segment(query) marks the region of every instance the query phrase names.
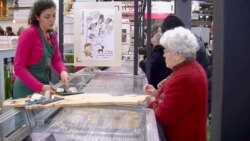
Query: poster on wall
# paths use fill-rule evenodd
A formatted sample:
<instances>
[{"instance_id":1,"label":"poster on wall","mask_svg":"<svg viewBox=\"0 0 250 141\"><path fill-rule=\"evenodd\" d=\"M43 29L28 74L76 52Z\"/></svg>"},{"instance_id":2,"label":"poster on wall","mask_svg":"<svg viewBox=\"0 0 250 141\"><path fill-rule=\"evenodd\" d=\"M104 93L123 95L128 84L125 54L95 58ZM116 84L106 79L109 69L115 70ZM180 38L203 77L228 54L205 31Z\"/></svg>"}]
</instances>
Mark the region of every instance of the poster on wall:
<instances>
[{"instance_id":1,"label":"poster on wall","mask_svg":"<svg viewBox=\"0 0 250 141\"><path fill-rule=\"evenodd\" d=\"M121 14L120 9L121 3L102 2L94 3L84 3L83 5L80 1L78 5L77 1L74 6L74 60L74 65L79 66L121 66L121 42L122 38L121 31Z\"/></svg>"},{"instance_id":2,"label":"poster on wall","mask_svg":"<svg viewBox=\"0 0 250 141\"><path fill-rule=\"evenodd\" d=\"M114 29L113 24L114 26L114 20L115 10L111 9L100 9L102 10L96 9L92 9L90 10L83 10L81 11L82 15L82 25L81 30L82 28L81 39L81 43L82 47L81 50L82 54L81 59L88 60L114 60L115 52L114 53L115 48L113 40L114 38Z\"/></svg>"}]
</instances>

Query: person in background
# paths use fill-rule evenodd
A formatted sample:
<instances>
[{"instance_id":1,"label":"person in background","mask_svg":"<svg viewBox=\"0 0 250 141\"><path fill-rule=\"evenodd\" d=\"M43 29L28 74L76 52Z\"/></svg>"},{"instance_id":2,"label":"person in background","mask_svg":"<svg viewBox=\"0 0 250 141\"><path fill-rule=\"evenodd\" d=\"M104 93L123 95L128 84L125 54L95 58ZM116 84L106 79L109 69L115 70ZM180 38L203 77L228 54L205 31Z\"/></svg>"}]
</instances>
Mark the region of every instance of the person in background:
<instances>
[{"instance_id":1,"label":"person in background","mask_svg":"<svg viewBox=\"0 0 250 141\"><path fill-rule=\"evenodd\" d=\"M52 30L55 23L56 13L56 6L53 0L37 0L32 7L30 17L29 15L28 23L30 26L25 29L19 37L16 52L14 64L14 70L16 77L15 82L14 80L13 97L14 99L18 98L22 98L35 92L41 93L40 92L49 91L52 93L56 93L52 87L49 83L51 80L51 70L52 66L60 75L61 80L66 86L68 81L69 76L66 70L66 68L61 58L56 33Z\"/></svg>"},{"instance_id":2,"label":"person in background","mask_svg":"<svg viewBox=\"0 0 250 141\"><path fill-rule=\"evenodd\" d=\"M16 34L12 31L12 27L11 26L7 26L6 29L6 35L9 36L16 36Z\"/></svg>"},{"instance_id":3,"label":"person in background","mask_svg":"<svg viewBox=\"0 0 250 141\"><path fill-rule=\"evenodd\" d=\"M0 26L0 36L5 36L5 32L3 28Z\"/></svg>"},{"instance_id":4,"label":"person in background","mask_svg":"<svg viewBox=\"0 0 250 141\"><path fill-rule=\"evenodd\" d=\"M143 32L143 43L141 47L139 47L138 51L139 55L142 55L145 60L146 56L146 51L145 47L146 49L147 39L147 30L146 28Z\"/></svg>"},{"instance_id":5,"label":"person in background","mask_svg":"<svg viewBox=\"0 0 250 141\"><path fill-rule=\"evenodd\" d=\"M209 46L208 42L204 42L204 46L208 55L211 57L212 55L212 51L209 47Z\"/></svg>"},{"instance_id":6,"label":"person in background","mask_svg":"<svg viewBox=\"0 0 250 141\"><path fill-rule=\"evenodd\" d=\"M146 55L147 53L146 52L147 48L146 50L147 41L147 37L148 39L147 34L147 27L143 32L143 44L140 48L139 46L138 52L140 56L141 54L145 60L146 59ZM158 28L160 28L156 26L152 26L151 29L151 37L149 38L153 37L157 32L158 34ZM151 46L154 46L152 44L151 42Z\"/></svg>"},{"instance_id":7,"label":"person in background","mask_svg":"<svg viewBox=\"0 0 250 141\"><path fill-rule=\"evenodd\" d=\"M153 49L151 56L151 78L149 84L153 85L156 89L157 88L157 84L164 79L169 75L171 74L171 70L167 68L165 64L165 60L163 56L163 51L164 49L159 43L162 33L156 33L152 38L151 40ZM142 59L139 63L140 68L142 69L145 74L146 72L146 64L147 60L145 58L143 61Z\"/></svg>"},{"instance_id":8,"label":"person in background","mask_svg":"<svg viewBox=\"0 0 250 141\"><path fill-rule=\"evenodd\" d=\"M161 85L157 91L152 85L146 84L143 89L145 94L153 95L156 98L149 104L149 108L154 109L157 120L163 128L168 141L206 141L207 136L206 135L207 107L207 92L208 86L206 74L204 70L200 64L195 60L197 51L199 47L197 40L194 34L189 30L182 27L178 27L171 30L165 32L160 40L160 44L164 47L164 54L166 66L172 70L172 74Z\"/></svg>"},{"instance_id":9,"label":"person in background","mask_svg":"<svg viewBox=\"0 0 250 141\"><path fill-rule=\"evenodd\" d=\"M199 45L199 49L196 55L196 59L199 64L204 68L208 79L208 114L211 113L211 102L212 84L212 63L210 58L206 51L206 50L203 43L196 37L197 41ZM174 28L179 27L185 27L185 26L181 19L176 16L177 15L171 14L164 19L164 20L162 24L161 29L162 33L163 33Z\"/></svg>"},{"instance_id":10,"label":"person in background","mask_svg":"<svg viewBox=\"0 0 250 141\"><path fill-rule=\"evenodd\" d=\"M19 28L17 32L17 36L21 36L19 35L23 32L25 28L23 26L19 27Z\"/></svg>"}]
</instances>

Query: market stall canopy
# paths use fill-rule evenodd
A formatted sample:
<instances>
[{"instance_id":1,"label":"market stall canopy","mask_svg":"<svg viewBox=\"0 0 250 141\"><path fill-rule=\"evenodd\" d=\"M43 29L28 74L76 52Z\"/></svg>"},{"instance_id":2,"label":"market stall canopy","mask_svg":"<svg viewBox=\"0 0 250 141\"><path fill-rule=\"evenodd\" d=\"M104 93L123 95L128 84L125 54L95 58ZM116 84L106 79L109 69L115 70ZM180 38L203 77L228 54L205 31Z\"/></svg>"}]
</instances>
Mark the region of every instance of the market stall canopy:
<instances>
[{"instance_id":1,"label":"market stall canopy","mask_svg":"<svg viewBox=\"0 0 250 141\"><path fill-rule=\"evenodd\" d=\"M170 13L151 13L151 19L156 20L161 20L162 18L162 20L166 18L169 14ZM147 19L147 13L145 13L144 16L145 19Z\"/></svg>"}]
</instances>

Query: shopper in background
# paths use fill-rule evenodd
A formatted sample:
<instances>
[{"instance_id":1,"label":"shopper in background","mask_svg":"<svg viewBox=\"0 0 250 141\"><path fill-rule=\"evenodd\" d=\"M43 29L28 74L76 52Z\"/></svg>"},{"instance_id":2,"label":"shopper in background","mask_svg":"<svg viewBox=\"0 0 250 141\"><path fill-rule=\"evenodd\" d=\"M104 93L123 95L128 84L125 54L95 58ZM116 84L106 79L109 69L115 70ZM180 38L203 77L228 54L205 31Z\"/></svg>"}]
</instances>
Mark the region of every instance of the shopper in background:
<instances>
[{"instance_id":1,"label":"shopper in background","mask_svg":"<svg viewBox=\"0 0 250 141\"><path fill-rule=\"evenodd\" d=\"M140 55L142 55L145 60L146 56L146 51L147 37L147 30L146 28L143 32L143 43L138 49L139 56Z\"/></svg>"},{"instance_id":2,"label":"shopper in background","mask_svg":"<svg viewBox=\"0 0 250 141\"><path fill-rule=\"evenodd\" d=\"M147 34L147 27L143 32L143 45L138 49L139 55L143 55L144 60L146 57L146 52L147 48L146 50L147 41L147 37L148 39ZM151 29L151 37L149 38L153 37L157 32L158 34L158 28L160 28L156 26L152 26ZM151 42L151 46L154 46L152 44Z\"/></svg>"},{"instance_id":3,"label":"shopper in background","mask_svg":"<svg viewBox=\"0 0 250 141\"><path fill-rule=\"evenodd\" d=\"M197 38L197 39L199 46L200 49L198 51L196 55L196 59L205 70L208 80L208 114L211 113L211 101L212 83L212 63L210 58L206 51L206 50L203 43L202 43L200 39ZM162 24L161 29L162 33L163 33L176 27L182 26L180 27L185 27L184 23L182 22L180 18L179 18L173 14L170 14L169 16L165 18Z\"/></svg>"},{"instance_id":4,"label":"shopper in background","mask_svg":"<svg viewBox=\"0 0 250 141\"><path fill-rule=\"evenodd\" d=\"M164 55L167 67L173 71L166 81L165 80L158 90L154 89L153 85L146 84L144 87L144 93L155 96L155 100L150 103L149 107L154 109L156 116L157 121L163 126L165 132L165 136L171 141L206 141L206 131L207 109L207 87L208 87L206 74L204 70L200 64L195 60L196 56L196 53L199 48L195 35L189 30L182 27L178 27L171 30L165 32L160 40L160 44L164 47Z\"/></svg>"},{"instance_id":5,"label":"shopper in background","mask_svg":"<svg viewBox=\"0 0 250 141\"><path fill-rule=\"evenodd\" d=\"M11 26L7 26L6 28L6 32L7 36L16 36L16 34L12 31L12 27Z\"/></svg>"},{"instance_id":6,"label":"shopper in background","mask_svg":"<svg viewBox=\"0 0 250 141\"><path fill-rule=\"evenodd\" d=\"M32 7L30 16L28 20L29 27L25 29L19 37L18 43L15 56L14 69L16 77L14 84L13 95L14 98L21 98L36 92L40 93L40 92L49 90L52 93L54 93L53 87L49 85L51 78L51 66L60 74L61 81L66 85L69 77L67 71L66 73L66 68L62 60L58 45L57 37L55 32L53 31L53 27L55 22L56 10L56 6L53 0L37 0Z\"/></svg>"},{"instance_id":7,"label":"shopper in background","mask_svg":"<svg viewBox=\"0 0 250 141\"><path fill-rule=\"evenodd\" d=\"M5 32L3 28L0 26L0 36L5 36Z\"/></svg>"},{"instance_id":8,"label":"shopper in background","mask_svg":"<svg viewBox=\"0 0 250 141\"><path fill-rule=\"evenodd\" d=\"M157 33L152 37L151 41L153 49L151 56L151 61L150 59L151 67L151 78L149 82L149 84L153 85L156 89L157 88L157 84L164 79L169 75L171 74L171 70L167 68L165 64L165 60L163 56L163 52L164 48L159 44L160 39L162 35L162 33ZM144 59L139 62L139 65L141 69L142 69L145 74L146 72L146 67L147 59Z\"/></svg>"}]
</instances>

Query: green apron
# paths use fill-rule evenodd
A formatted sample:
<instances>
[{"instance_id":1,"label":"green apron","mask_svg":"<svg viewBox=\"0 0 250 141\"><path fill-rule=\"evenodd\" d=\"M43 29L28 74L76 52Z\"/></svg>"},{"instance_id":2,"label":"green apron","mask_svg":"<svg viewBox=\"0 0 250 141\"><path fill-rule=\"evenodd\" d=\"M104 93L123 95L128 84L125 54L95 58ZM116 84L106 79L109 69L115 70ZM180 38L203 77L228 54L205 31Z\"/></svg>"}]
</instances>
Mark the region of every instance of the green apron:
<instances>
[{"instance_id":1,"label":"green apron","mask_svg":"<svg viewBox=\"0 0 250 141\"><path fill-rule=\"evenodd\" d=\"M42 39L43 47L43 53L40 62L37 64L29 67L28 70L37 80L44 84L49 84L49 83L51 79L51 60L53 55L55 51L55 48L48 44L43 35L41 28L39 26L39 31L41 39ZM27 96L28 95L30 95L35 92L28 87L17 77L14 83L13 92L13 97L14 99L19 98L23 98Z\"/></svg>"}]
</instances>

